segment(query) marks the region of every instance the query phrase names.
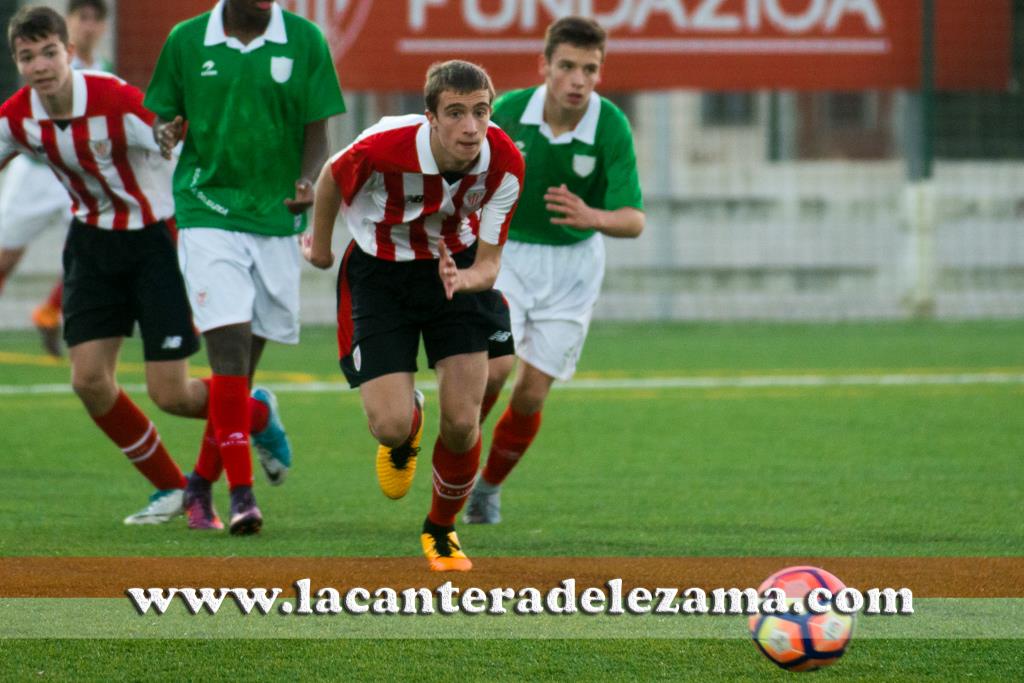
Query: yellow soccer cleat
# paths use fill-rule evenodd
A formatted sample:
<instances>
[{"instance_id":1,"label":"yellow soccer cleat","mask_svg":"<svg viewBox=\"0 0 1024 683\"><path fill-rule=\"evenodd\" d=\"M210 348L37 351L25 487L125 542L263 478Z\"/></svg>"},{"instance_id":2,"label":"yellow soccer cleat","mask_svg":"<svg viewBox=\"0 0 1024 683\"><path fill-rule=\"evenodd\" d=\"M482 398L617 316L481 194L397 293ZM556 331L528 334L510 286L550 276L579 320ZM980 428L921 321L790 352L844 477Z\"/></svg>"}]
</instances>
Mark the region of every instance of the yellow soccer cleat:
<instances>
[{"instance_id":1,"label":"yellow soccer cleat","mask_svg":"<svg viewBox=\"0 0 1024 683\"><path fill-rule=\"evenodd\" d=\"M376 469L378 481L382 492L391 499L399 499L405 496L411 487L416 468L416 461L420 448L423 432L424 416L423 412L425 400L421 391L415 390L414 400L420 415L419 425L416 430L405 443L393 449L379 444L376 459Z\"/></svg>"},{"instance_id":2,"label":"yellow soccer cleat","mask_svg":"<svg viewBox=\"0 0 1024 683\"><path fill-rule=\"evenodd\" d=\"M431 522L428 518L424 523L421 543L424 554L428 560L430 569L434 571L469 571L473 566L471 560L462 552L460 543L454 527L441 527Z\"/></svg>"},{"instance_id":3,"label":"yellow soccer cleat","mask_svg":"<svg viewBox=\"0 0 1024 683\"><path fill-rule=\"evenodd\" d=\"M32 311L32 321L39 332L44 350L50 355L57 358L62 357L60 332L61 320L61 309L52 306L48 303L42 303Z\"/></svg>"}]
</instances>

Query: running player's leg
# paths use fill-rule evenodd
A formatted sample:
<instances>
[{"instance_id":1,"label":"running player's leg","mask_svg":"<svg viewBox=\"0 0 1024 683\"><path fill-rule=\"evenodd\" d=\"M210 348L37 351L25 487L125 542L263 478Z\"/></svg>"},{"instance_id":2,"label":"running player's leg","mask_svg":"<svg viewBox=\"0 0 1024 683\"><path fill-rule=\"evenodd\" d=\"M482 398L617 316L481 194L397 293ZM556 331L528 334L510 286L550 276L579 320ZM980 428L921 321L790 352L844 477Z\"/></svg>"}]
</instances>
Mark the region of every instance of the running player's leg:
<instances>
[{"instance_id":1,"label":"running player's leg","mask_svg":"<svg viewBox=\"0 0 1024 683\"><path fill-rule=\"evenodd\" d=\"M254 236L250 237L253 264L252 277L255 291L253 305L252 330L253 334L250 357L250 384L253 398L265 407L268 417L260 423L251 423L252 440L268 482L275 486L283 483L292 466L292 448L278 408L277 398L268 387L253 387L253 378L267 340L295 346L299 341L300 328L299 313L300 256L297 240L293 237Z\"/></svg>"},{"instance_id":2,"label":"running player's leg","mask_svg":"<svg viewBox=\"0 0 1024 683\"><path fill-rule=\"evenodd\" d=\"M558 247L514 243L502 268L508 267L509 273L505 280L506 295L510 301L517 356L520 362L509 405L496 423L486 464L467 509L465 521L472 523L496 523L500 521L500 487L533 442L540 429L543 408L554 381L571 379L584 344L594 306L600 291L604 265L604 247L602 238L596 236L575 245ZM534 283L533 294L523 292L528 281Z\"/></svg>"},{"instance_id":3,"label":"running player's leg","mask_svg":"<svg viewBox=\"0 0 1024 683\"><path fill-rule=\"evenodd\" d=\"M180 471L165 449L153 424L117 385L115 371L122 338L129 335L138 316L134 294L139 290L135 275L139 268L140 240L145 240L144 231L121 233L101 230L73 221L69 231L64 255L65 287L65 317L64 334L71 356L73 388L98 426L116 443L157 490L147 509L126 519L126 523L154 523L166 520L181 511L181 498L184 481ZM192 350L187 337L169 358L181 361ZM176 334L194 337L190 322L186 316Z\"/></svg>"},{"instance_id":4,"label":"running player's leg","mask_svg":"<svg viewBox=\"0 0 1024 683\"><path fill-rule=\"evenodd\" d=\"M262 515L252 494L252 464L250 448L249 379L252 342L252 323L255 289L251 273L253 262L250 235L214 228L187 228L178 233L178 254L196 326L203 334L213 375L209 384L208 414L232 497L232 517L231 528L233 533L257 533L262 526Z\"/></svg>"},{"instance_id":5,"label":"running player's leg","mask_svg":"<svg viewBox=\"0 0 1024 683\"><path fill-rule=\"evenodd\" d=\"M69 349L72 369L72 386L95 423L124 453L128 459L156 490L149 506L139 513L125 519L127 524L147 524L164 522L181 513L185 478L165 448L153 423L117 384L115 374L117 359L122 341L121 336L103 339L96 339L76 344Z\"/></svg>"},{"instance_id":6,"label":"running player's leg","mask_svg":"<svg viewBox=\"0 0 1024 683\"><path fill-rule=\"evenodd\" d=\"M463 506L473 487L480 459L481 445L479 418L487 377L487 352L477 352L450 356L436 362L441 420L440 433L435 443L433 457L433 486L431 507L424 525L421 542L431 569L437 571L465 571L472 568L472 563L462 550L454 525L456 516Z\"/></svg>"}]
</instances>

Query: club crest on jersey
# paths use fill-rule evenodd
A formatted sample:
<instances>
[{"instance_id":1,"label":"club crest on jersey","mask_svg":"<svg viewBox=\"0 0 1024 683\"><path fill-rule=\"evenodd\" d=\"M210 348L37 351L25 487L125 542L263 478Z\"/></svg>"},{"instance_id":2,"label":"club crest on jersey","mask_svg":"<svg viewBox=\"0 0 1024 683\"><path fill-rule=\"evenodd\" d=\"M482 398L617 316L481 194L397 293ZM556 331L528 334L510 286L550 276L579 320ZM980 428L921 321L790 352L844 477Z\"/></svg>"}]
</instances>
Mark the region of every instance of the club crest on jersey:
<instances>
[{"instance_id":1,"label":"club crest on jersey","mask_svg":"<svg viewBox=\"0 0 1024 683\"><path fill-rule=\"evenodd\" d=\"M590 175L593 171L596 165L596 157L588 155L574 154L573 159L573 170L578 176L585 177Z\"/></svg>"},{"instance_id":2,"label":"club crest on jersey","mask_svg":"<svg viewBox=\"0 0 1024 683\"><path fill-rule=\"evenodd\" d=\"M90 149L95 157L103 158L107 158L111 156L112 145L110 139L104 139L100 140L93 140L89 142Z\"/></svg>"},{"instance_id":3,"label":"club crest on jersey","mask_svg":"<svg viewBox=\"0 0 1024 683\"><path fill-rule=\"evenodd\" d=\"M288 81L292 73L293 59L286 57L272 57L270 65L272 78L279 83L284 83Z\"/></svg>"},{"instance_id":4,"label":"club crest on jersey","mask_svg":"<svg viewBox=\"0 0 1024 683\"><path fill-rule=\"evenodd\" d=\"M467 192L464 198L463 203L465 207L472 209L478 208L484 197L486 191L481 190L477 191L473 191Z\"/></svg>"}]
</instances>

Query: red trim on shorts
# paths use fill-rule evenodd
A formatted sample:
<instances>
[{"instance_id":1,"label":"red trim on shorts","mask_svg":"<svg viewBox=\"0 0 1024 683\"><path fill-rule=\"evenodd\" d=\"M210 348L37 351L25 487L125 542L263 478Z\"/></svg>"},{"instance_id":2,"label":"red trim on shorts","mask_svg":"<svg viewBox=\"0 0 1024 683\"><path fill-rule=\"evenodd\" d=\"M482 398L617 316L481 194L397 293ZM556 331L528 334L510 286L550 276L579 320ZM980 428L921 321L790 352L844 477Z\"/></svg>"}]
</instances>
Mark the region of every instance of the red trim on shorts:
<instances>
[{"instance_id":1,"label":"red trim on shorts","mask_svg":"<svg viewBox=\"0 0 1024 683\"><path fill-rule=\"evenodd\" d=\"M356 247L356 243L353 239L349 244L344 254L339 270L337 289L337 336L339 355L339 360L350 355L352 348L352 339L354 331L354 326L352 318L352 300L350 287L348 281L348 275L347 268L350 257Z\"/></svg>"}]
</instances>

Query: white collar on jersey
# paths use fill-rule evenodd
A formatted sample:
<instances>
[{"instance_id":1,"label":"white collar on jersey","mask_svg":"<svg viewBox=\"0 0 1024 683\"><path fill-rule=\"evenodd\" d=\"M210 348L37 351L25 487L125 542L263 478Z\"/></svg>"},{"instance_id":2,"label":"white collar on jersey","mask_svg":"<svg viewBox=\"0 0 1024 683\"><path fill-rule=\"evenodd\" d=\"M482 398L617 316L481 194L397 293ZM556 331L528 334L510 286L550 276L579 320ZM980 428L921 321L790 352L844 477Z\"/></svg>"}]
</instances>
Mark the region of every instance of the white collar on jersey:
<instances>
[{"instance_id":1,"label":"white collar on jersey","mask_svg":"<svg viewBox=\"0 0 1024 683\"><path fill-rule=\"evenodd\" d=\"M540 132L554 144L567 144L575 139L590 145L594 144L601 105L600 96L595 92L591 92L587 109L584 115L575 128L555 137L549 125L542 119L547 92L546 84L538 87L530 99L520 119L523 124L539 126Z\"/></svg>"},{"instance_id":2,"label":"white collar on jersey","mask_svg":"<svg viewBox=\"0 0 1024 683\"><path fill-rule=\"evenodd\" d=\"M223 22L224 0L220 0L211 12L204 39L204 46L212 46L222 43L243 53L248 53L260 48L268 41L283 44L288 42L282 10L276 2L272 6L270 21L265 32L247 45L242 44L238 39L226 35Z\"/></svg>"},{"instance_id":3,"label":"white collar on jersey","mask_svg":"<svg viewBox=\"0 0 1024 683\"><path fill-rule=\"evenodd\" d=\"M72 111L71 118L77 118L85 115L87 103L87 88L84 74L73 70L71 74L73 91L72 98ZM38 120L50 120L51 116L46 110L41 99L35 89L31 89L30 95L32 114L32 118Z\"/></svg>"},{"instance_id":4,"label":"white collar on jersey","mask_svg":"<svg viewBox=\"0 0 1024 683\"><path fill-rule=\"evenodd\" d=\"M430 145L430 126L425 115L416 135L416 146L421 172L425 175L440 175L441 173L432 152ZM489 168L491 152L488 140L485 135L477 162L472 168L466 171L466 175L479 175Z\"/></svg>"}]
</instances>

